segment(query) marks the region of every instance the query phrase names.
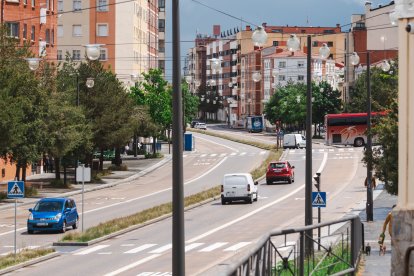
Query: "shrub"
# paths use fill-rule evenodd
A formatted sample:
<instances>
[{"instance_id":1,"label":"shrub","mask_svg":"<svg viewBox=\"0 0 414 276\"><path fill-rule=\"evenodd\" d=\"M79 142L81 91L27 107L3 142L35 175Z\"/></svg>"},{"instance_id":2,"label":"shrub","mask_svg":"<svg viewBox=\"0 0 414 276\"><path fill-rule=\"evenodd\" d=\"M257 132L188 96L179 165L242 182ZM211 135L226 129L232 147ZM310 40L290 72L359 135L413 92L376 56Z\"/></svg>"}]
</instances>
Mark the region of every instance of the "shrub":
<instances>
[{"instance_id":1,"label":"shrub","mask_svg":"<svg viewBox=\"0 0 414 276\"><path fill-rule=\"evenodd\" d=\"M31 186L32 187L25 187L24 191L25 197L37 196L36 195L38 194L38 190L35 188Z\"/></svg>"},{"instance_id":2,"label":"shrub","mask_svg":"<svg viewBox=\"0 0 414 276\"><path fill-rule=\"evenodd\" d=\"M150 153L146 153L145 156L146 159L158 158L162 158L163 156L164 155L158 152L154 153L156 154Z\"/></svg>"},{"instance_id":3,"label":"shrub","mask_svg":"<svg viewBox=\"0 0 414 276\"><path fill-rule=\"evenodd\" d=\"M121 164L120 166L112 165L111 164L108 168L108 170L113 171L127 171L128 169L127 165L125 164Z\"/></svg>"},{"instance_id":4,"label":"shrub","mask_svg":"<svg viewBox=\"0 0 414 276\"><path fill-rule=\"evenodd\" d=\"M54 188L70 188L70 184L68 183L64 184L64 181L61 179L53 179L50 183L50 185Z\"/></svg>"},{"instance_id":5,"label":"shrub","mask_svg":"<svg viewBox=\"0 0 414 276\"><path fill-rule=\"evenodd\" d=\"M6 199L7 197L7 193L5 192L0 192L0 201Z\"/></svg>"}]
</instances>

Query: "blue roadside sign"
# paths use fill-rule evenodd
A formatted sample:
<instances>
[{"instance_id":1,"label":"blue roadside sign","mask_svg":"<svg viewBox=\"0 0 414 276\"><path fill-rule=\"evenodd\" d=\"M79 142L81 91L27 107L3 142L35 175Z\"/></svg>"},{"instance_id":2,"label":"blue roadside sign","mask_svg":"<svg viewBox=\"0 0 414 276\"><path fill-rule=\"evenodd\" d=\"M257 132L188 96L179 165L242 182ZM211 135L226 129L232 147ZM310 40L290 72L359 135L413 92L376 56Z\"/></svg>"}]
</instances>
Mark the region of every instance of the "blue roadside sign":
<instances>
[{"instance_id":1,"label":"blue roadside sign","mask_svg":"<svg viewBox=\"0 0 414 276\"><path fill-rule=\"evenodd\" d=\"M312 207L326 207L326 192L312 192Z\"/></svg>"},{"instance_id":2,"label":"blue roadside sign","mask_svg":"<svg viewBox=\"0 0 414 276\"><path fill-rule=\"evenodd\" d=\"M23 198L24 196L24 181L9 181L8 184L7 197L10 198Z\"/></svg>"}]
</instances>

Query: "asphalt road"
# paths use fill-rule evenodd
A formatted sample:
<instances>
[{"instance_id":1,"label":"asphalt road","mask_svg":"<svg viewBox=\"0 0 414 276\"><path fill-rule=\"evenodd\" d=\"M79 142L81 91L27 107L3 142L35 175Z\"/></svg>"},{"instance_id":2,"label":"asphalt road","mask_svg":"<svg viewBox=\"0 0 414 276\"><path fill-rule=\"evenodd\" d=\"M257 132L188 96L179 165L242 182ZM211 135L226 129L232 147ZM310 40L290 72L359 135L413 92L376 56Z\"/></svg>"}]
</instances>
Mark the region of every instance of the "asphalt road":
<instances>
[{"instance_id":1,"label":"asphalt road","mask_svg":"<svg viewBox=\"0 0 414 276\"><path fill-rule=\"evenodd\" d=\"M223 206L217 201L191 210L185 213L186 267L187 276L202 274L205 270L241 252L256 241L262 234L272 229L304 225L304 215L305 149L300 150L285 150L283 158L291 162L295 167L295 182L291 184L279 184L267 185L262 182L259 187L259 201L252 204L237 203ZM171 219L164 220L140 229L86 248L65 248L66 253L59 258L15 271L15 275L39 275L53 271L65 275L171 275L172 267L171 232L172 226ZM313 152L313 172L322 171L322 191L327 191L327 208L322 210L322 221L341 217L357 206L366 196L363 184L365 169L361 161L362 155L362 148L335 148L318 145ZM219 182L223 173L239 169L247 164L252 167L255 159L259 160L264 157L260 150L256 150L256 155L249 156L241 155L245 151L243 146L216 140L220 144L228 146L227 153L240 153L237 158L231 159L228 155L210 164L210 168L216 168L198 180L196 175L186 177L186 179L196 179L185 187L186 192L190 187L215 185ZM200 160L205 151L199 149L193 154L200 156L193 160ZM313 215L316 223L316 208ZM263 135L257 139L268 139ZM244 133L244 138L251 136ZM219 149L219 144L213 148ZM189 160L186 156L185 163Z\"/></svg>"},{"instance_id":2,"label":"asphalt road","mask_svg":"<svg viewBox=\"0 0 414 276\"><path fill-rule=\"evenodd\" d=\"M129 215L163 203L172 202L172 163L170 162L155 171L128 183L109 188L87 193L84 196L84 229L114 218ZM196 150L189 153L184 153L183 165L184 169L185 195L193 194L220 184L222 175L228 172L248 172L257 166L267 155L266 151L247 145L243 145L226 140L201 134L195 134ZM62 234L52 233L44 233L32 235L28 235L26 231L26 219L29 214L27 206L20 206L17 211L18 215L17 226L18 231L17 248L34 247L43 246L58 241ZM14 232L12 227L0 227L0 254L5 254L13 250ZM3 225L14 225L14 208L0 211L0 220ZM77 203L78 213L82 211L81 194L72 196Z\"/></svg>"}]
</instances>

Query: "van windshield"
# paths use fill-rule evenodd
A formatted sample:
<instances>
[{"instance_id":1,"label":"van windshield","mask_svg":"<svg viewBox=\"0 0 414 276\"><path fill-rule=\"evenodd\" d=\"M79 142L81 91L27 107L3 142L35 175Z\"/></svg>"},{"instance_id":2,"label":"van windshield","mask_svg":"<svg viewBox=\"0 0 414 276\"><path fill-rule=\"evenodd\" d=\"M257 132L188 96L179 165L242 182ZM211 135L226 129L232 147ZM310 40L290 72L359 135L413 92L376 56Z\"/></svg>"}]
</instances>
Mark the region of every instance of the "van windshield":
<instances>
[{"instance_id":1,"label":"van windshield","mask_svg":"<svg viewBox=\"0 0 414 276\"><path fill-rule=\"evenodd\" d=\"M245 176L226 176L225 179L225 183L228 185L245 185L247 182L247 180Z\"/></svg>"}]
</instances>

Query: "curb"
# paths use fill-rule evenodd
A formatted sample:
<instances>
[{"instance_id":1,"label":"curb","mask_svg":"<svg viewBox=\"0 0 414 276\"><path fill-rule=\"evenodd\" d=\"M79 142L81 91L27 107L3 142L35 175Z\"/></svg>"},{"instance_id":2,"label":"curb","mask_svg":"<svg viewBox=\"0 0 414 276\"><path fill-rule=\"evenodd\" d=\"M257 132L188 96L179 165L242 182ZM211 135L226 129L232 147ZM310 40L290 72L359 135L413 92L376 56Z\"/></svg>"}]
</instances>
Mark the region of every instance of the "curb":
<instances>
[{"instance_id":1,"label":"curb","mask_svg":"<svg viewBox=\"0 0 414 276\"><path fill-rule=\"evenodd\" d=\"M0 270L0 275L5 275L3 274L9 273L18 269L31 265L60 256L61 254L58 252L54 252L37 258L35 258L19 264L5 268Z\"/></svg>"}]
</instances>

